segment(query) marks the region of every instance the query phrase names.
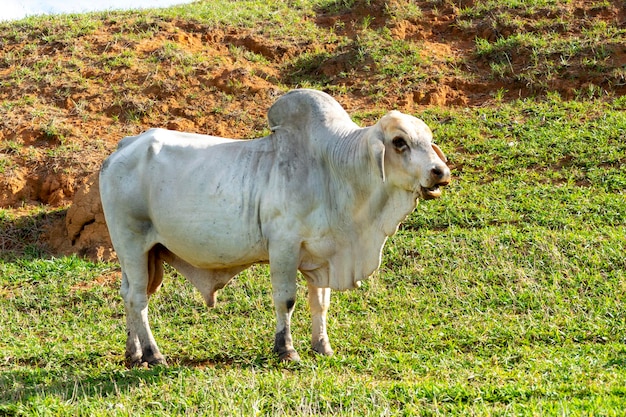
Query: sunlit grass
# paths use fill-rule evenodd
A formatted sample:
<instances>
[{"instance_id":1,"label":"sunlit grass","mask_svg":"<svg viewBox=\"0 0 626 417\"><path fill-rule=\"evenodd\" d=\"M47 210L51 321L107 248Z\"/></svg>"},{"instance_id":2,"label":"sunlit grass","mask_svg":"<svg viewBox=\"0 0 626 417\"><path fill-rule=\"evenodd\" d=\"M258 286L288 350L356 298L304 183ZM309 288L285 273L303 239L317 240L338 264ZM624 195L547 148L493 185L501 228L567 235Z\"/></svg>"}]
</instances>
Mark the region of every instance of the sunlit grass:
<instances>
[{"instance_id":1,"label":"sunlit grass","mask_svg":"<svg viewBox=\"0 0 626 417\"><path fill-rule=\"evenodd\" d=\"M304 284L300 286L292 333L303 361L297 365L279 363L272 352L274 321L268 268L260 265L245 272L218 294L218 306L208 311L196 290L170 269L163 288L151 299L151 325L170 368L126 370L124 363L125 330L117 264L92 263L75 256L51 258L39 243L39 235L50 214L49 207L17 216L0 209L0 415L8 415L410 415L623 415L626 411L626 193L626 99L610 99L599 87L590 85L577 91L578 100L566 100L549 91L543 98L503 103L504 88L496 105L470 109L414 109L434 129L435 139L449 158L454 178L441 199L421 203L386 246L381 269L358 290L334 294L328 328L336 355L327 359L312 354ZM238 28L281 47L300 46L296 55L274 58L231 44L228 58L239 64L280 61L280 88L303 86L383 98L391 82L406 93L438 82L443 75L428 73L434 60L420 42L394 37L387 26L374 27L371 15L356 21L349 36L340 24L326 28L314 19L322 13L347 14L357 1L235 1L217 0L140 13L122 12L26 19L16 23L0 23L4 42L31 40L27 46L0 56L0 69L13 68L0 85L18 90L22 84L35 82L61 100L87 83L83 69L92 67L90 78L133 70L133 62L141 58L147 69L138 84L100 83L113 90L112 123L135 123L152 116L157 101L143 93L155 86L166 95L204 77L222 59L184 50L172 39L147 55L134 49L138 43L151 40L167 24L201 37L215 29ZM475 57L489 62L493 77L537 89L577 65L590 73L608 71L614 83L624 79L623 69L606 67L625 38L624 28L587 19L579 29L561 12L570 2L553 0L462 2L455 25L465 33L484 26L511 31L491 39L476 37L471 57L448 57L459 68ZM7 113L25 109L23 121L60 143L45 150L59 168L76 159L76 143L62 143L69 129L51 104L32 92L4 98L0 108ZM390 3L384 13L392 22L421 19L422 11L416 4ZM41 163L24 144L3 139L0 152ZM109 25L116 29L103 45L81 42ZM379 118L388 108L361 109L355 118L360 122ZM234 96L225 94L210 112L220 115ZM0 175L12 175L15 163L0 158ZM75 107L85 118L96 117L84 101ZM65 61L50 58L49 54L63 49L73 57ZM515 54L527 54L523 68L512 64ZM173 78L154 80L153 75L172 70ZM444 8L446 2L430 1L419 4ZM597 2L597 12L610 7L611 2ZM330 64L338 64L343 71L323 71ZM4 249L20 246L18 254Z\"/></svg>"},{"instance_id":2,"label":"sunlit grass","mask_svg":"<svg viewBox=\"0 0 626 417\"><path fill-rule=\"evenodd\" d=\"M125 370L123 363L125 331L117 265L92 263L73 257L47 259L36 253L0 261L0 366L0 411L10 415L171 415L180 414L279 415L622 415L626 407L626 304L626 200L623 192L626 124L622 102L567 102L555 97L546 102L523 101L497 107L468 110L433 109L421 115L434 128L436 140L449 156L455 179L440 200L421 203L386 246L380 271L359 290L334 294L328 328L336 354L332 359L315 356L309 346L309 318L305 301L305 287L301 284L294 319L294 341L304 360L299 365L280 364L272 352L274 321L268 270L264 265L245 272L219 293L217 308L207 310L200 295L182 278L169 269L163 289L150 300L153 331L171 367L146 370Z\"/></svg>"}]
</instances>

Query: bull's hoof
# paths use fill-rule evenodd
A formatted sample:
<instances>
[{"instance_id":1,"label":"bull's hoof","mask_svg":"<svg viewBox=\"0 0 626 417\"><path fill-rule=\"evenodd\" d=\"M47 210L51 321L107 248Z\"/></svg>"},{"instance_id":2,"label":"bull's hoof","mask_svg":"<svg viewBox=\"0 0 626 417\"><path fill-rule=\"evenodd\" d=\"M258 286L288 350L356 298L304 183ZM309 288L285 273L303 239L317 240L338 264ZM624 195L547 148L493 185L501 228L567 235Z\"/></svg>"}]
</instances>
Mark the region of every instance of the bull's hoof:
<instances>
[{"instance_id":1,"label":"bull's hoof","mask_svg":"<svg viewBox=\"0 0 626 417\"><path fill-rule=\"evenodd\" d=\"M296 350L291 349L280 353L278 354L279 358L280 361L285 362L300 362L300 357Z\"/></svg>"},{"instance_id":2,"label":"bull's hoof","mask_svg":"<svg viewBox=\"0 0 626 417\"><path fill-rule=\"evenodd\" d=\"M329 356L327 357L333 356L334 353L330 345L327 341L319 340L321 341L319 341L313 345L313 350L317 353L324 356Z\"/></svg>"},{"instance_id":3,"label":"bull's hoof","mask_svg":"<svg viewBox=\"0 0 626 417\"><path fill-rule=\"evenodd\" d=\"M157 356L153 356L149 358L143 357L139 359L134 359L127 357L125 362L128 369L137 368L142 368L147 369L156 366L167 366L167 363L165 359L162 355Z\"/></svg>"},{"instance_id":4,"label":"bull's hoof","mask_svg":"<svg viewBox=\"0 0 626 417\"><path fill-rule=\"evenodd\" d=\"M287 340L292 340L288 329L284 329L276 333L275 337L274 346L273 350L278 356L281 361L286 362L299 362L300 358L296 350L292 347L291 343L287 343Z\"/></svg>"},{"instance_id":5,"label":"bull's hoof","mask_svg":"<svg viewBox=\"0 0 626 417\"><path fill-rule=\"evenodd\" d=\"M126 367L128 368L139 367L141 364L141 355L137 356L136 354L131 354L133 353L126 352L125 356L125 360L124 362Z\"/></svg>"},{"instance_id":6,"label":"bull's hoof","mask_svg":"<svg viewBox=\"0 0 626 417\"><path fill-rule=\"evenodd\" d=\"M164 356L162 355L155 355L148 358L144 357L143 361L148 364L148 367L159 366L167 366L167 362Z\"/></svg>"}]
</instances>

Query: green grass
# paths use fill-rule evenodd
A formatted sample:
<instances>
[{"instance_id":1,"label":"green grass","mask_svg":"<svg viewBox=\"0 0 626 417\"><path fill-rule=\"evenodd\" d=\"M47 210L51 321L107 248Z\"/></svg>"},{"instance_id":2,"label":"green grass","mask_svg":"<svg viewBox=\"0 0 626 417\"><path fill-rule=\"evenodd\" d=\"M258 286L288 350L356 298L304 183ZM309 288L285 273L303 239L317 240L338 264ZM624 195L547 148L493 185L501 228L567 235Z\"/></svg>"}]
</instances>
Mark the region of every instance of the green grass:
<instances>
[{"instance_id":1,"label":"green grass","mask_svg":"<svg viewBox=\"0 0 626 417\"><path fill-rule=\"evenodd\" d=\"M267 56L233 44L228 58L243 68L260 63L274 66L281 77L260 73L281 90L304 86L323 89L334 94L352 94L391 106L385 100L391 88L398 95L425 105L427 96L439 85L482 86L492 95L513 95L520 89L542 97L556 89L571 97L588 98L612 96L626 83L626 70L621 63L621 47L626 41L626 30L615 22L594 17L611 8L610 2L599 2L583 17L573 14L571 2L558 0L461 2L433 0L419 2L367 0L228 1L214 0L159 10L28 18L14 23L0 23L4 45L28 41L24 47L10 48L0 58L0 68L12 68L0 84L8 92L23 88L27 97L38 92L46 92L44 120L57 117L58 108L72 107L73 97L82 96L74 103L85 121L110 116L112 125L139 125L157 117L150 102L129 102L129 97L146 96L146 91L176 96L176 92L198 87L218 63L204 52L190 52L183 49L173 39L157 50L147 53L135 49L139 44L175 27L177 32L193 34L209 47L215 42L208 35L234 28L245 37L267 40ZM409 22L419 28L427 27L439 12L454 18L450 25L456 30L450 40L450 56L438 56L422 38L403 38L394 32L397 24ZM99 106L84 92L95 84L113 87L116 97L111 106L89 113L82 110L86 105ZM25 112L32 106L19 95L8 94L2 101L3 107ZM449 40L432 36L429 43L445 43ZM337 19L331 24L319 18L330 15ZM126 72L136 80L115 77ZM72 59L63 60L54 55L61 52ZM364 14L363 10L372 10L374 17ZM346 15L353 16L345 21L340 18ZM173 71L175 75L161 77Z\"/></svg>"},{"instance_id":2,"label":"green grass","mask_svg":"<svg viewBox=\"0 0 626 417\"><path fill-rule=\"evenodd\" d=\"M271 351L274 321L267 267L252 267L219 293L217 308L207 311L198 292L171 270L162 289L150 302L153 331L171 367L128 371L123 365L125 335L123 307L116 282L100 278L120 274L115 264L91 263L76 257L46 259L39 256L3 257L0 271L0 414L13 415L448 415L594 415L617 416L626 413L626 194L626 114L624 101L563 101L554 96L544 101L529 100L472 110L431 109L420 115L434 128L436 139L450 158L455 178L440 200L422 203L387 244L380 272L359 290L334 294L328 329L337 354L332 358L314 357L309 347L309 319L302 285L294 319L294 339L304 361L298 365L279 364Z\"/></svg>"},{"instance_id":3,"label":"green grass","mask_svg":"<svg viewBox=\"0 0 626 417\"><path fill-rule=\"evenodd\" d=\"M257 266L243 273L218 295L218 307L208 311L197 292L173 271L168 271L163 289L151 299L151 322L155 336L171 367L127 370L123 364L125 332L117 264L92 263L76 256L51 258L38 244L40 230L51 215L48 208L21 217L0 209L0 415L78 416L183 415L490 415L498 416L589 415L620 416L626 414L626 99L612 99L591 85L568 101L551 92L537 98L472 109L430 109L418 114L432 127L453 168L454 180L439 200L422 203L388 242L380 271L359 290L334 294L328 329L336 355L328 359L312 355L304 284L300 289L294 320L294 339L303 361L297 365L279 363L272 352L274 321L268 268ZM144 59L154 71L171 62L183 76L161 82L164 90L185 89L197 72L217 64L170 42L146 57L128 47L152 37L171 21L197 26L192 33L205 34L212 28L239 27L278 46L303 45L315 38L314 47L281 61L281 87L308 86L338 92L383 97L390 84L407 93L437 82L442 75L429 73L432 59L419 43L392 37L388 27L372 27L373 19L364 16L349 36L339 24L328 29L314 23L319 13L340 15L366 0L228 1L216 0L162 10L26 19L17 23L0 23L6 42L29 39L33 43L0 57L0 69L17 66L0 84L18 91L28 80L61 96L88 83L81 70L92 65L112 73L132 69L133 60ZM546 81L572 76L571 68L593 75L608 73L608 86L622 84L625 70L614 59L626 33L622 28L587 18L581 27L558 7L570 3L558 0L454 2L461 9L455 24L463 35L489 25L501 34L493 40L477 38L471 55L452 59L459 69L483 59L505 86L518 81L536 92L546 88ZM60 142L51 155L63 169L77 149L62 142L71 132L51 104L23 119ZM144 86L112 84L118 117L132 122L153 115L156 102L142 93ZM420 7L393 1L384 12L390 20L420 21ZM2 110L13 112L41 100L33 89L2 101ZM234 60L261 62L272 59L233 45L229 51ZM114 43L80 43L113 23ZM27 156L28 148L9 140L0 144L2 154ZM376 119L389 108L365 109L354 117L364 123ZM76 55L65 63L49 58L49 53L64 48ZM11 173L14 163L1 158L0 173ZM446 8L449 1L431 0L419 5ZM84 118L96 117L83 103L76 108ZM335 62L343 71L324 74L322 68ZM598 13L611 5L598 1ZM523 66L513 64L523 54Z\"/></svg>"},{"instance_id":4,"label":"green grass","mask_svg":"<svg viewBox=\"0 0 626 417\"><path fill-rule=\"evenodd\" d=\"M195 3L162 10L147 11L138 16L136 12L106 13L48 18L28 18L13 26L6 34L8 40L31 38L39 44L56 48L75 48L75 40L89 37L102 27L129 19L117 27L116 42L130 46L159 32L166 21L185 22L202 28L188 29L201 34L228 27L249 30L252 35L272 40L272 44L287 50L295 45L305 50L279 59L287 87L305 85L339 92L348 85L351 91L382 98L390 84L404 92L427 89L449 76L462 76L468 80L481 76L472 69L477 59L487 63L493 79L530 89L535 94L544 94L563 80L574 80L584 73L597 90L592 95L603 95L602 88L610 90L622 86L626 77L619 58L621 45L626 41L626 30L615 23L587 17L572 19L568 1L532 1L478 2L470 7L459 2L454 25L467 40L475 39L475 46L463 56L451 55L447 64L456 70L442 71L441 65L433 65L430 48L413 39L404 39L391 35L394 22L408 21L426 25L420 7L445 9L450 7L450 1L422 1L419 6L402 2L386 3L379 12L389 24L372 26L373 16L355 14L352 30L344 33L346 23L340 20L330 27L318 24L316 18L324 14L340 15L355 9L380 7L381 1L300 0L288 2L251 0L234 2L225 0ZM72 75L68 81L62 73L71 65L90 66L89 56L76 63L58 63L47 59L35 48L9 52L0 60L0 65L20 65L2 84L20 86L26 79L52 85L80 81L80 75ZM200 68L204 68L201 57L166 47L148 60L163 62L173 60L190 77ZM135 57L120 55L119 51L108 48L94 51L93 62L105 61L107 69L128 68ZM599 1L594 11L601 12L611 4ZM485 28L495 39L482 38ZM244 56L241 61L255 61L254 57ZM329 70L338 65L341 71Z\"/></svg>"}]
</instances>

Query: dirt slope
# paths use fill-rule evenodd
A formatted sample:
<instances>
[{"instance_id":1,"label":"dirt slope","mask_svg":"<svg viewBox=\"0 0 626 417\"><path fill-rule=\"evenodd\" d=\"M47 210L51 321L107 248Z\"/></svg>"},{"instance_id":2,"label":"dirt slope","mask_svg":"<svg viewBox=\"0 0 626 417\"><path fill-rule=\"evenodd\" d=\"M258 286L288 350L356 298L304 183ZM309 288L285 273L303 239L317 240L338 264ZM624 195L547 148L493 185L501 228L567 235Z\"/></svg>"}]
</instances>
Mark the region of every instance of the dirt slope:
<instances>
[{"instance_id":1,"label":"dirt slope","mask_svg":"<svg viewBox=\"0 0 626 417\"><path fill-rule=\"evenodd\" d=\"M493 102L556 92L569 99L584 93L608 96L626 94L626 45L613 39L616 28L624 28L626 17L623 1L593 2L574 0L553 8L468 10L474 1L417 1L421 12L410 15L400 13L409 3L397 1L356 1L352 7L320 10L311 18L320 30L335 33L339 40L332 43L319 41L295 42L291 39L267 39L260 30L231 27L212 27L199 22L118 13L96 18L91 26L40 21L40 25L2 24L0 28L0 207L9 208L10 219L1 219L1 250L19 252L33 245L55 254L74 253L109 260L113 255L101 211L94 175L103 159L112 152L119 139L156 126L246 139L264 134L266 110L282 92L309 82L332 93L349 111L363 113L393 109L416 112L428 106L482 106ZM419 49L422 59L411 73L386 79L381 59L363 45L366 30L389 33L390 45L397 41ZM558 39L582 39L576 51L565 52L558 46ZM542 34L554 41L541 52L533 42ZM23 233L29 218L43 233ZM582 35L596 30L597 43L591 43ZM33 215L33 207L44 205L44 214Z\"/></svg>"}]
</instances>

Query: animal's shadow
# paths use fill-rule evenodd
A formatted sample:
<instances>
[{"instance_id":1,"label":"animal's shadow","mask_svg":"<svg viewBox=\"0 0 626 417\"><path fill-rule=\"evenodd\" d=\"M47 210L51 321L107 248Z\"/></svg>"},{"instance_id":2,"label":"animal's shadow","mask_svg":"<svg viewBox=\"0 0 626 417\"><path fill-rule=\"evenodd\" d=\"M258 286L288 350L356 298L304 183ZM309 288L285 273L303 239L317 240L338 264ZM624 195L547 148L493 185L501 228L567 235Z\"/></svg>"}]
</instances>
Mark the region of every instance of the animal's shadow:
<instances>
[{"instance_id":1,"label":"animal's shadow","mask_svg":"<svg viewBox=\"0 0 626 417\"><path fill-rule=\"evenodd\" d=\"M239 357L221 355L209 358L191 358L187 357L169 358L170 366L158 366L151 368L137 368L127 369L120 362L119 367L90 376L87 371L82 371L74 367L47 371L33 368L0 372L0 415L12 415L17 413L20 404L25 404L35 397L56 397L66 401L74 402L93 397L106 398L113 398L138 386L166 384L168 380L176 381L180 374L198 369L210 368L219 369L233 368L246 369L270 369L276 367L294 368L294 365L283 365L271 356Z\"/></svg>"},{"instance_id":2,"label":"animal's shadow","mask_svg":"<svg viewBox=\"0 0 626 417\"><path fill-rule=\"evenodd\" d=\"M113 397L140 384L157 384L169 375L173 375L176 371L175 367L171 369L160 367L158 368L109 371L92 376L87 375L75 369L46 371L40 370L34 373L32 369L7 371L0 374L0 385L3 389L0 393L0 415L11 415L18 410L18 405L28 403L35 397L56 397L68 401L76 401L82 398L99 397Z\"/></svg>"},{"instance_id":3,"label":"animal's shadow","mask_svg":"<svg viewBox=\"0 0 626 417\"><path fill-rule=\"evenodd\" d=\"M43 231L54 224L64 221L68 209L64 209L51 212L40 212L29 215L20 216L16 218L6 217L7 218L0 217L0 260L9 262L18 259L48 259L57 255L51 251L51 249L44 244L41 239Z\"/></svg>"},{"instance_id":4,"label":"animal's shadow","mask_svg":"<svg viewBox=\"0 0 626 417\"><path fill-rule=\"evenodd\" d=\"M604 366L607 368L612 368L610 367L626 369L626 350L621 350L621 351L614 353L616 354L612 357L611 357L607 364Z\"/></svg>"}]
</instances>

